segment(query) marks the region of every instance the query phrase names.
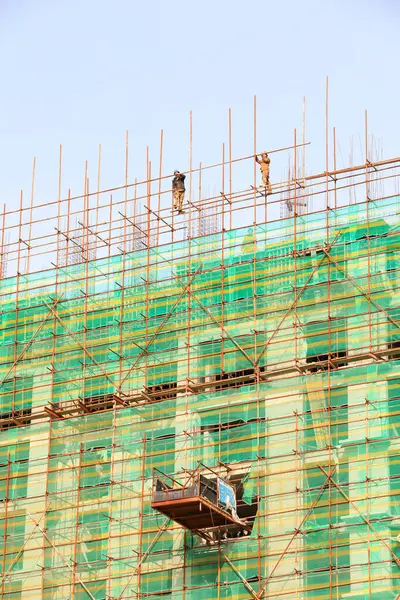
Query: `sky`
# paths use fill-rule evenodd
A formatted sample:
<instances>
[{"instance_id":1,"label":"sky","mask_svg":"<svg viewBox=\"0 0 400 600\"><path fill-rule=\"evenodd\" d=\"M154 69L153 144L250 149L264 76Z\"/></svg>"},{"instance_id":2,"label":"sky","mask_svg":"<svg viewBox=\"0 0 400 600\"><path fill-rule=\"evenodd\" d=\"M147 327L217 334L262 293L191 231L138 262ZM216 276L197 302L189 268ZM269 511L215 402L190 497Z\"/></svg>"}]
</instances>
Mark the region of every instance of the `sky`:
<instances>
[{"instance_id":1,"label":"sky","mask_svg":"<svg viewBox=\"0 0 400 600\"><path fill-rule=\"evenodd\" d=\"M164 131L164 173L189 168L189 111L193 114L193 165L220 162L222 143L228 140L228 108L232 109L232 145L234 158L253 153L253 96L257 95L258 151L292 145L294 127L301 136L303 96L306 101L307 172L322 172L325 166L325 77L329 76L329 126L337 129L339 168L349 161L350 140L353 135L354 161L361 154L364 137L364 110L368 110L369 126L386 158L399 155L400 121L398 117L399 81L397 63L400 52L400 5L397 0L301 0L244 2L240 0L165 1L99 0L0 0L0 47L2 84L0 98L0 202L17 208L20 188L29 196L33 156L37 162L35 196L46 202L57 197L59 146L63 144L63 174L62 195L82 192L86 159L91 179L96 178L98 144L102 144L102 188L125 183L125 131L129 130L129 180L145 178L147 145L154 168L158 169L160 130ZM271 164L271 178L283 175L283 161ZM249 183L254 172L249 165Z\"/></svg>"}]
</instances>

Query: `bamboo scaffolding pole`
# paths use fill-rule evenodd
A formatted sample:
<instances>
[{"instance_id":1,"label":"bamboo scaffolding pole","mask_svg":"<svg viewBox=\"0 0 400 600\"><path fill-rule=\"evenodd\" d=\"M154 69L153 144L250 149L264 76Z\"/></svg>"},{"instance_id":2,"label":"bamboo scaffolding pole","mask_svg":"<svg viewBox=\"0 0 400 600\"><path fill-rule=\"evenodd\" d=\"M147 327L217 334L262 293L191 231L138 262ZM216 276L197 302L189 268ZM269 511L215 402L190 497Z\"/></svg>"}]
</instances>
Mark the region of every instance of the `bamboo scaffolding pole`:
<instances>
[{"instance_id":1,"label":"bamboo scaffolding pole","mask_svg":"<svg viewBox=\"0 0 400 600\"><path fill-rule=\"evenodd\" d=\"M222 147L222 169L221 174L222 178L221 185L222 189L221 194L222 217L221 238L221 324L217 326L221 328L222 333L224 333L225 302L225 145L223 142ZM221 359L221 374L223 375L225 371L225 337L222 335L221 344L221 351L220 355ZM207 308L204 312L211 318L215 325L219 323L212 315L210 311ZM191 289L187 289L190 296L190 301L194 296ZM204 305L201 305L204 311Z\"/></svg>"},{"instance_id":2,"label":"bamboo scaffolding pole","mask_svg":"<svg viewBox=\"0 0 400 600\"><path fill-rule=\"evenodd\" d=\"M45 459L46 460L45 481L45 500L44 498L45 506L44 516L45 518L44 529L47 530L47 518L48 510L50 507L50 503L48 500L50 493L49 487L50 485L49 473L51 470L50 462L52 437L52 430L50 426L46 442L47 455ZM43 565L45 565L46 551L46 540L43 535L42 555ZM44 596L45 582L45 568L42 570L41 585L42 596Z\"/></svg>"},{"instance_id":3,"label":"bamboo scaffolding pole","mask_svg":"<svg viewBox=\"0 0 400 600\"><path fill-rule=\"evenodd\" d=\"M18 332L20 308L21 269L21 254L22 232L22 224L23 191L21 189L20 193L19 214L18 237L17 266L15 298L15 315L14 338L13 363L13 367L9 370L7 376L12 370L13 374L13 380L12 401L11 410L12 416L14 419L14 414L16 410L17 377L17 366L19 353L18 352ZM5 381L6 377L2 380Z\"/></svg>"},{"instance_id":4,"label":"bamboo scaffolding pole","mask_svg":"<svg viewBox=\"0 0 400 600\"><path fill-rule=\"evenodd\" d=\"M9 524L8 519L10 496L10 476L11 468L10 451L7 454L7 470L6 487L5 504L5 508L3 530L3 546L2 567L1 572L2 574L6 572L7 543L7 532ZM4 599L5 593L5 581L6 577L3 575L1 584L2 588L2 596Z\"/></svg>"},{"instance_id":5,"label":"bamboo scaffolding pole","mask_svg":"<svg viewBox=\"0 0 400 600\"><path fill-rule=\"evenodd\" d=\"M161 129L160 136L160 146L159 161L158 194L157 213L159 216L161 209L161 200L162 180L162 176L163 154L163 137L164 133ZM156 242L155 242L158 247L160 239L160 223L158 220L157 227L157 231Z\"/></svg>"},{"instance_id":6,"label":"bamboo scaffolding pole","mask_svg":"<svg viewBox=\"0 0 400 600\"><path fill-rule=\"evenodd\" d=\"M229 108L228 115L228 144L229 166L229 197L230 201L229 214L229 229L231 230L233 226L232 203L233 184L232 177L232 172L233 174L232 167L232 113L231 108Z\"/></svg>"},{"instance_id":7,"label":"bamboo scaffolding pole","mask_svg":"<svg viewBox=\"0 0 400 600\"><path fill-rule=\"evenodd\" d=\"M36 157L34 157L33 162L32 170L31 189L30 207L29 214L28 242L27 243L27 257L26 262L25 273L29 273L30 269L30 256L31 246L30 246L32 234L33 211L34 203L35 185L36 163ZM61 149L60 151L60 162L61 160ZM59 187L60 189L60 182ZM59 194L60 197L60 191Z\"/></svg>"},{"instance_id":8,"label":"bamboo scaffolding pole","mask_svg":"<svg viewBox=\"0 0 400 600\"><path fill-rule=\"evenodd\" d=\"M298 256L297 247L298 242L297 238L298 218L297 188L297 150L295 147L294 152L294 193L293 206L294 210L293 219L293 235L294 251L293 258L294 280L294 285L296 291L297 289L297 282L298 278L297 273L297 260ZM298 365L298 352L299 354L298 345L298 326L297 303L293 306L294 314L294 322L293 320L294 336L295 364ZM294 132L294 143L297 144L297 131L295 127Z\"/></svg>"},{"instance_id":9,"label":"bamboo scaffolding pole","mask_svg":"<svg viewBox=\"0 0 400 600\"><path fill-rule=\"evenodd\" d=\"M102 151L102 147L99 143L98 149L97 172L97 192L96 199L95 222L95 228L96 236L98 233L99 222L100 202L101 178L101 171ZM96 259L97 257L97 252L96 253ZM97 245L95 249L97 250Z\"/></svg>"},{"instance_id":10,"label":"bamboo scaffolding pole","mask_svg":"<svg viewBox=\"0 0 400 600\"><path fill-rule=\"evenodd\" d=\"M5 238L5 230L6 208L6 204L3 204L2 222L1 231L1 253L0 278L2 279L5 277L6 273L6 261Z\"/></svg>"},{"instance_id":11,"label":"bamboo scaffolding pole","mask_svg":"<svg viewBox=\"0 0 400 600\"><path fill-rule=\"evenodd\" d=\"M146 269L145 290L145 312L144 316L145 322L145 346L147 349L149 342L149 329L150 305L149 301L150 289L150 180L151 164L149 158L149 150L147 146L146 153L146 160L148 179L147 189L148 195L147 201L148 205L147 218L147 254ZM148 369L148 355L144 351L143 355L145 359L145 379L144 384L147 388L149 384ZM138 583L138 593L140 593L140 574L139 572ZM124 381L127 380L127 376L121 380L121 386ZM132 368L131 374L133 372ZM141 551L141 546L139 550Z\"/></svg>"},{"instance_id":12,"label":"bamboo scaffolding pole","mask_svg":"<svg viewBox=\"0 0 400 600\"><path fill-rule=\"evenodd\" d=\"M56 373L55 362L56 358L57 324L57 319L53 315L53 333L52 346L51 367L50 365L52 382L51 385L51 398L54 399L55 395ZM53 302L59 298L59 275L60 253L60 237L57 236L56 262L55 275L55 296ZM61 199L62 173L62 165L63 167L62 158L62 146L60 143L59 156L58 183L58 198ZM61 205L59 201L57 213L57 229L60 230L61 226ZM54 402L52 402L51 411L54 407Z\"/></svg>"},{"instance_id":13,"label":"bamboo scaffolding pole","mask_svg":"<svg viewBox=\"0 0 400 600\"><path fill-rule=\"evenodd\" d=\"M193 196L193 119L192 110L190 110L189 136L189 203L192 204ZM189 230L189 236L191 236L190 228Z\"/></svg>"}]
</instances>

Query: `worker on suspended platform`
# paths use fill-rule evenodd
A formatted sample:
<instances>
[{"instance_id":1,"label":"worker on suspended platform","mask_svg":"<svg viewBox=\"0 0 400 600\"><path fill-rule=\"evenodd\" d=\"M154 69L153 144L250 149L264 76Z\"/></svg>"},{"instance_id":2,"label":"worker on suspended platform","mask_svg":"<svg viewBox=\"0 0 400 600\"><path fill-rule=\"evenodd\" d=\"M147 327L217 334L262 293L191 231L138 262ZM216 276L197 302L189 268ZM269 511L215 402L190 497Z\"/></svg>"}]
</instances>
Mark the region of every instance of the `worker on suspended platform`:
<instances>
[{"instance_id":1,"label":"worker on suspended platform","mask_svg":"<svg viewBox=\"0 0 400 600\"><path fill-rule=\"evenodd\" d=\"M172 181L173 205L173 209L177 209L178 213L183 213L183 205L185 194L185 182L186 175L181 173L176 169L174 172L174 177Z\"/></svg>"},{"instance_id":2,"label":"worker on suspended platform","mask_svg":"<svg viewBox=\"0 0 400 600\"><path fill-rule=\"evenodd\" d=\"M261 173L262 177L262 184L264 188L268 189L268 193L272 194L272 189L270 181L270 159L267 152L261 153L261 159L255 154L255 160L260 166Z\"/></svg>"}]
</instances>

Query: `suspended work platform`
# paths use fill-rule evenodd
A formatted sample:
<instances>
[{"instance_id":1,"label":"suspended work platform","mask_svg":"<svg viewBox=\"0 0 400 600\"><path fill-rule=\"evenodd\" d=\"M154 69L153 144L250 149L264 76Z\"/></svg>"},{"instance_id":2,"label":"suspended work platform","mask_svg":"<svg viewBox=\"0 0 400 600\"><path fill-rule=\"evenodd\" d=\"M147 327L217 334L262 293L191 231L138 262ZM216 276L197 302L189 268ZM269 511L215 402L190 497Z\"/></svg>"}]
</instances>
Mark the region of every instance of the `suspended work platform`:
<instances>
[{"instance_id":1,"label":"suspended work platform","mask_svg":"<svg viewBox=\"0 0 400 600\"><path fill-rule=\"evenodd\" d=\"M185 528L199 535L208 541L212 539L209 534L223 528L236 528L250 532L252 527L237 516L236 495L235 487L230 484L214 472L205 467L207 475L203 475L200 467L188 475L187 481L183 484L156 469L153 473L153 485L152 508L168 517Z\"/></svg>"}]
</instances>

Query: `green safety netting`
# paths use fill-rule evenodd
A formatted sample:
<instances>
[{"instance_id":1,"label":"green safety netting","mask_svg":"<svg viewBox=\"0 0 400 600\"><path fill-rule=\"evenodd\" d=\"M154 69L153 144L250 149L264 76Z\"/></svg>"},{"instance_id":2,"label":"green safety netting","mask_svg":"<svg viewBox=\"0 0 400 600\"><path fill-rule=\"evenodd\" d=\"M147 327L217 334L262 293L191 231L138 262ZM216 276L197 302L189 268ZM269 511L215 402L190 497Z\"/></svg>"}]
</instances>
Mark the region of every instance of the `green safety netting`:
<instances>
[{"instance_id":1,"label":"green safety netting","mask_svg":"<svg viewBox=\"0 0 400 600\"><path fill-rule=\"evenodd\" d=\"M399 197L363 204L297 218L295 237L293 219L255 227L251 237L246 228L59 269L28 275L1 280L0 413L2 420L20 416L32 421L25 427L4 426L0 433L0 534L2 541L2 597L9 600L23 597L61 599L149 598L178 600L263 597L286 600L311 599L394 600L400 592L400 354L399 246L400 240ZM215 468L223 464L240 480L242 505L257 506L252 533L206 548L197 537L150 509L153 468L180 477L184 469L194 469L200 461ZM165 400L60 420L42 420L44 406L71 406L115 392L135 399L143 389L176 385L178 390ZM194 393L184 393L186 383L203 386ZM235 387L229 384L229 375L244 379ZM261 381L254 380L254 362L260 369Z\"/></svg>"}]
</instances>

